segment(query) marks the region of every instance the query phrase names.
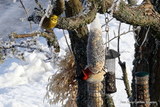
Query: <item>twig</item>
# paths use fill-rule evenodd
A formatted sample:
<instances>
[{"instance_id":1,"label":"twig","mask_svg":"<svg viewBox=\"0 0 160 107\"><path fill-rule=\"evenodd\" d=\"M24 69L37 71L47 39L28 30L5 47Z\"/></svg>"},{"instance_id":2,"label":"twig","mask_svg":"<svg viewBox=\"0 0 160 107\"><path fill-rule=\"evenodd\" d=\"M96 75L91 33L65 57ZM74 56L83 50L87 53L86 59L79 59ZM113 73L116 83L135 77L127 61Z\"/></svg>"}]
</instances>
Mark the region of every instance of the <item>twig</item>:
<instances>
[{"instance_id":1,"label":"twig","mask_svg":"<svg viewBox=\"0 0 160 107\"><path fill-rule=\"evenodd\" d=\"M28 17L29 17L28 13L22 1L23 0L20 0L20 4L21 2L22 7L24 10L27 16ZM32 29L32 27L31 22L29 22L30 26L31 31Z\"/></svg>"},{"instance_id":2,"label":"twig","mask_svg":"<svg viewBox=\"0 0 160 107\"><path fill-rule=\"evenodd\" d=\"M115 78L118 80L124 80L121 78Z\"/></svg>"},{"instance_id":3,"label":"twig","mask_svg":"<svg viewBox=\"0 0 160 107\"><path fill-rule=\"evenodd\" d=\"M120 34L121 22L119 24L118 32L118 36L117 49L118 53L120 53L120 49L119 51L120 45L119 47L120 43L120 35L119 37ZM120 63L121 62L120 57L119 55L118 59Z\"/></svg>"},{"instance_id":4,"label":"twig","mask_svg":"<svg viewBox=\"0 0 160 107\"><path fill-rule=\"evenodd\" d=\"M34 50L45 53L49 55L50 53L46 51L43 50L43 49L32 47L27 45L27 46L16 44L17 45L13 45L9 47L3 47L5 46L1 47L0 48L1 49L2 49L6 50L11 49L16 47L28 49Z\"/></svg>"},{"instance_id":5,"label":"twig","mask_svg":"<svg viewBox=\"0 0 160 107\"><path fill-rule=\"evenodd\" d=\"M33 37L38 35L43 37L47 39L49 48L51 46L53 46L55 48L55 52L59 52L60 51L60 47L57 39L54 33L54 31L53 33L52 31L48 33L44 32L36 32L29 34L19 34L13 33L12 32L11 37L16 38L22 38L29 37Z\"/></svg>"},{"instance_id":6,"label":"twig","mask_svg":"<svg viewBox=\"0 0 160 107\"><path fill-rule=\"evenodd\" d=\"M129 99L131 96L131 92L129 83L126 69L126 63L121 61L120 56L118 58L120 67L121 67L123 74L123 79L125 87L126 92L128 96ZM119 49L120 45L119 47L120 41L120 33L121 23L120 21L118 32L118 40L117 47L117 51L120 52Z\"/></svg>"},{"instance_id":7,"label":"twig","mask_svg":"<svg viewBox=\"0 0 160 107\"><path fill-rule=\"evenodd\" d=\"M150 26L149 26L146 32L145 37L140 47L142 47L144 44L148 36L149 30L150 30Z\"/></svg>"},{"instance_id":8,"label":"twig","mask_svg":"<svg viewBox=\"0 0 160 107\"><path fill-rule=\"evenodd\" d=\"M149 26L145 34L145 35L144 39L139 47L140 56L141 60L143 55L142 53L142 49L144 44L145 43L148 36L149 30L150 30L150 26Z\"/></svg>"},{"instance_id":9,"label":"twig","mask_svg":"<svg viewBox=\"0 0 160 107\"><path fill-rule=\"evenodd\" d=\"M39 35L48 39L53 39L53 37L48 34L44 32L33 32L35 33L27 34L21 34L13 33L10 35L14 38L20 38L33 37Z\"/></svg>"},{"instance_id":10,"label":"twig","mask_svg":"<svg viewBox=\"0 0 160 107\"><path fill-rule=\"evenodd\" d=\"M63 29L63 34L65 38L65 40L71 54L72 54L72 51L67 39L66 35L64 30Z\"/></svg>"},{"instance_id":11,"label":"twig","mask_svg":"<svg viewBox=\"0 0 160 107\"><path fill-rule=\"evenodd\" d=\"M125 32L122 33L117 36L115 36L107 42L103 44L107 44L107 43L112 41L113 40L126 34L132 32L133 32L137 29L133 30L132 30Z\"/></svg>"},{"instance_id":12,"label":"twig","mask_svg":"<svg viewBox=\"0 0 160 107\"><path fill-rule=\"evenodd\" d=\"M35 0L35 3L40 7L38 8L43 9L41 5L38 1L39 0Z\"/></svg>"},{"instance_id":13,"label":"twig","mask_svg":"<svg viewBox=\"0 0 160 107\"><path fill-rule=\"evenodd\" d=\"M108 19L108 16L107 19L105 19L105 24L102 25L101 28L103 28L105 25L107 25L108 23L111 22L114 18ZM105 17L106 18L106 16ZM106 21L107 20L107 21Z\"/></svg>"},{"instance_id":14,"label":"twig","mask_svg":"<svg viewBox=\"0 0 160 107\"><path fill-rule=\"evenodd\" d=\"M27 15L28 17L28 13L22 1L23 0L20 0L20 2L22 6L25 11L25 12Z\"/></svg>"}]
</instances>

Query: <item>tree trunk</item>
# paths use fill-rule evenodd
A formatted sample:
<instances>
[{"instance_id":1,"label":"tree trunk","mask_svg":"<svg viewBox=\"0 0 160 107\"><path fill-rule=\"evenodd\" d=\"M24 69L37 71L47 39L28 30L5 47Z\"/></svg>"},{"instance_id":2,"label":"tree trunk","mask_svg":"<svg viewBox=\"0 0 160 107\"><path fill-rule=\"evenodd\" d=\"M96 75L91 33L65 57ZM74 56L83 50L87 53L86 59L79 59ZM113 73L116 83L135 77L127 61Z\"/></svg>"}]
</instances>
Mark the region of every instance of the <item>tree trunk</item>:
<instances>
[{"instance_id":1,"label":"tree trunk","mask_svg":"<svg viewBox=\"0 0 160 107\"><path fill-rule=\"evenodd\" d=\"M149 85L150 103L150 107L160 107L160 72L160 39L154 37L159 37L156 35L159 35L160 31L156 31L156 29L150 29L146 40L141 49L142 49L140 52L140 46L144 40L146 33L148 29L148 27L143 27L145 28L141 28L140 32L137 32L136 39L137 43L135 43L135 56L134 65L133 74L133 78L132 89L134 102L136 100L135 81L135 72L142 70L146 72L149 72ZM155 6L157 12L160 12L160 4L159 0L151 0L153 5ZM142 56L142 59L145 59L145 61L143 61L143 64L139 62L141 58Z\"/></svg>"},{"instance_id":2,"label":"tree trunk","mask_svg":"<svg viewBox=\"0 0 160 107\"><path fill-rule=\"evenodd\" d=\"M82 77L82 71L85 67L87 65L86 50L87 43L87 39L88 35L86 30L85 32L85 28L87 27L82 27L84 28L78 28L82 30L83 31L76 33L78 32L73 31L69 31L70 39L71 39L72 49L75 57L76 67L76 71L78 83L78 89L77 102L77 106L80 107L87 107L87 95L88 97L87 88L87 82L80 79L82 78L79 77ZM81 32L85 34L82 38L80 38L76 35L80 35Z\"/></svg>"},{"instance_id":3,"label":"tree trunk","mask_svg":"<svg viewBox=\"0 0 160 107\"><path fill-rule=\"evenodd\" d=\"M150 67L149 65L150 71L150 82L149 80L150 84L149 84L150 86L150 95L151 101L154 101L159 105L157 106L154 104L153 103L151 107L160 107L160 84L159 86L160 82L160 41L154 38L150 38L150 40L148 46L148 48L149 46L151 51L152 49L152 52L149 57L149 63ZM154 30L152 33L152 35L154 31L155 32Z\"/></svg>"},{"instance_id":4,"label":"tree trunk","mask_svg":"<svg viewBox=\"0 0 160 107\"><path fill-rule=\"evenodd\" d=\"M160 107L160 84L159 86L160 82L160 38L154 39L156 38L150 38L150 42L149 46L152 48L150 48L152 51L152 55L151 53L149 58L150 60L150 95L151 101L156 101L157 104L158 102L157 107L158 107ZM154 5L157 12L160 13L160 0L151 0L153 4ZM154 37L154 35L158 35L160 34L160 30L159 32L154 29L155 30L151 30L151 32ZM153 105L152 107L156 107L156 106Z\"/></svg>"},{"instance_id":5,"label":"tree trunk","mask_svg":"<svg viewBox=\"0 0 160 107\"><path fill-rule=\"evenodd\" d=\"M88 99L87 96L88 96L87 89L87 82L82 80L81 81L82 74L82 70L84 70L84 69L87 64L86 51L87 47L85 46L87 46L88 36L88 29L86 25L84 26L83 26L79 28L74 30L75 31L68 30L70 39L71 41L71 45L73 53L75 57L76 68L76 72L78 83L78 89L77 102L77 106L80 107L87 107L87 102L88 104L87 99ZM68 2L66 2L66 17L71 17L76 15L82 10L81 3L79 0L71 0Z\"/></svg>"}]
</instances>

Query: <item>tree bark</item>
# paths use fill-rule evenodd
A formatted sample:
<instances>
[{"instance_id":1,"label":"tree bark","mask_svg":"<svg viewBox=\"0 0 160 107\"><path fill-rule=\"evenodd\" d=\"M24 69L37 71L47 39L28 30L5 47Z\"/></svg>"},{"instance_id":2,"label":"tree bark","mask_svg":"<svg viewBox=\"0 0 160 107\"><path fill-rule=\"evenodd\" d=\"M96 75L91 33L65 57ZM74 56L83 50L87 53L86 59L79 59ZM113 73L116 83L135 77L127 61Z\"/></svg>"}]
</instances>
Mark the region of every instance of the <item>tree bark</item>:
<instances>
[{"instance_id":1,"label":"tree bark","mask_svg":"<svg viewBox=\"0 0 160 107\"><path fill-rule=\"evenodd\" d=\"M150 51L151 49L152 53L149 55L148 60L149 58L150 77L150 97L151 101L155 101L158 105L154 104L151 105L151 107L160 107L160 84L159 86L160 82L160 41L154 38L150 38L150 42L149 40L150 43L148 45Z\"/></svg>"},{"instance_id":2,"label":"tree bark","mask_svg":"<svg viewBox=\"0 0 160 107\"><path fill-rule=\"evenodd\" d=\"M122 22L136 26L140 26L144 27L149 26L157 31L160 31L160 14L158 13L160 11L159 6L160 8L160 5L158 5L158 0L155 0L154 4L156 5L154 6L149 2L145 2L142 4L138 6L134 6L134 7L125 3L124 1L121 1L119 5L115 5L115 7L113 7L113 17ZM113 0L94 0L96 1L90 0L90 2L93 2L90 11L86 14L79 15L74 17L67 18L63 17L59 17L58 22L56 27L62 29L66 29L71 30L76 29L80 27L88 24L92 22L94 19L97 12L102 13L109 12L111 12L107 10L112 6L113 2ZM155 36L158 38L160 38L159 34ZM158 9L155 9L156 6ZM158 11L157 13L156 10Z\"/></svg>"},{"instance_id":3,"label":"tree bark","mask_svg":"<svg viewBox=\"0 0 160 107\"><path fill-rule=\"evenodd\" d=\"M71 45L73 53L75 57L76 68L76 72L78 83L78 89L77 102L77 106L80 107L87 107L87 102L88 104L87 100L88 98L87 87L87 82L82 80L81 81L82 74L83 76L82 72L87 64L86 51L87 47L85 46L87 46L88 36L88 29L86 25L84 26L82 26L77 29L73 30L68 30L70 39L71 41ZM81 4L79 0L72 0L68 2L66 2L66 15L67 17L71 17L77 15L82 9Z\"/></svg>"}]
</instances>

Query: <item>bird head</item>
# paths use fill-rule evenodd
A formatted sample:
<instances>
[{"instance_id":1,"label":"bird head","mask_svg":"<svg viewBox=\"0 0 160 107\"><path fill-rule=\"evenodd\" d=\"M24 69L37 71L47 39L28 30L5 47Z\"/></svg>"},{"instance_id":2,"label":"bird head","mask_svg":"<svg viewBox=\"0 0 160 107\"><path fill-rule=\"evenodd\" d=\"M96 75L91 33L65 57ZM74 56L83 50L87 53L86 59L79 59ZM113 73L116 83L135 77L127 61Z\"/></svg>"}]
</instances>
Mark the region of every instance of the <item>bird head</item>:
<instances>
[{"instance_id":1,"label":"bird head","mask_svg":"<svg viewBox=\"0 0 160 107\"><path fill-rule=\"evenodd\" d=\"M58 16L54 15L53 14L50 18L51 23L57 24L58 21L56 20L58 20Z\"/></svg>"},{"instance_id":2,"label":"bird head","mask_svg":"<svg viewBox=\"0 0 160 107\"><path fill-rule=\"evenodd\" d=\"M57 24L58 20L58 16L54 15L51 15L49 18L45 17L42 24L42 27L46 29L50 29L54 28Z\"/></svg>"},{"instance_id":3,"label":"bird head","mask_svg":"<svg viewBox=\"0 0 160 107\"><path fill-rule=\"evenodd\" d=\"M82 79L85 80L87 80L90 76L92 73L89 69L90 68L86 68L81 72L83 72L83 76L84 75Z\"/></svg>"}]
</instances>

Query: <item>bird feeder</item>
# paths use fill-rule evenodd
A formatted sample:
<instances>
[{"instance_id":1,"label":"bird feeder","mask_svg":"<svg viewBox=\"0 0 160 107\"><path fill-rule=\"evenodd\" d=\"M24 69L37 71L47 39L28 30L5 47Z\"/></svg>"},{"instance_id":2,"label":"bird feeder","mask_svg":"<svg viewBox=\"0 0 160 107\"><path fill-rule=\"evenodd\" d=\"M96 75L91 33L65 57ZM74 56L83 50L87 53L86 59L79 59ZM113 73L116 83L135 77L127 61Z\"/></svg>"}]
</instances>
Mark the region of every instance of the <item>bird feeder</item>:
<instances>
[{"instance_id":1,"label":"bird feeder","mask_svg":"<svg viewBox=\"0 0 160 107\"><path fill-rule=\"evenodd\" d=\"M150 107L150 103L149 88L149 82L148 84L149 78L149 73L147 72L142 71L140 72L136 72L135 75L136 89L136 107Z\"/></svg>"},{"instance_id":2,"label":"bird feeder","mask_svg":"<svg viewBox=\"0 0 160 107\"><path fill-rule=\"evenodd\" d=\"M100 81L99 83L94 84L96 83L88 83L88 106L86 107L102 107L104 102L103 103L103 99L102 96L103 98L102 93L103 85Z\"/></svg>"},{"instance_id":3,"label":"bird feeder","mask_svg":"<svg viewBox=\"0 0 160 107\"><path fill-rule=\"evenodd\" d=\"M103 70L105 62L105 50L102 40L103 42L102 33L99 29L95 28L91 30L89 34L87 48L87 65L83 71L82 70L83 74L83 75L82 79L85 80L90 83L98 83L103 81L104 80L104 76L105 72Z\"/></svg>"},{"instance_id":4,"label":"bird feeder","mask_svg":"<svg viewBox=\"0 0 160 107\"><path fill-rule=\"evenodd\" d=\"M105 63L105 69L107 69L107 72L105 76L105 92L108 93L113 93L117 91L115 81L115 57L116 59L119 55L120 57L120 54L114 50L112 49L106 49L106 53L105 58L106 58Z\"/></svg>"},{"instance_id":5,"label":"bird feeder","mask_svg":"<svg viewBox=\"0 0 160 107\"><path fill-rule=\"evenodd\" d=\"M86 107L102 107L103 105L102 93L101 93L103 88L102 81L104 80L104 76L105 72L103 70L104 65L105 61L105 49L103 43L102 33L100 29L94 28L95 29L91 29L89 34L87 48L87 65L85 70L83 70L84 75L83 80L85 80L89 83L87 85L88 93L88 97L87 102L88 100L88 106Z\"/></svg>"}]
</instances>

